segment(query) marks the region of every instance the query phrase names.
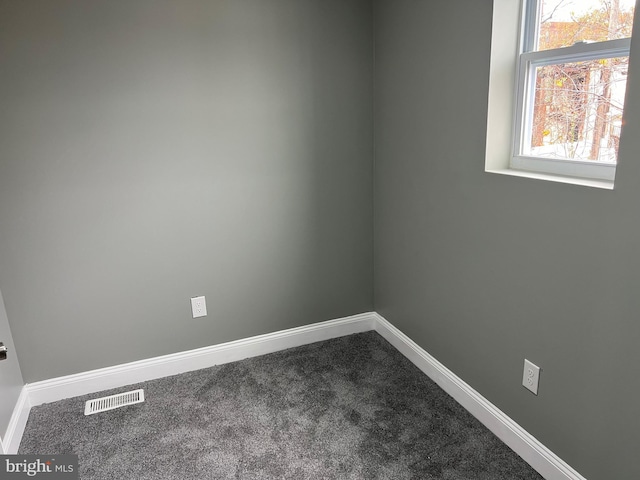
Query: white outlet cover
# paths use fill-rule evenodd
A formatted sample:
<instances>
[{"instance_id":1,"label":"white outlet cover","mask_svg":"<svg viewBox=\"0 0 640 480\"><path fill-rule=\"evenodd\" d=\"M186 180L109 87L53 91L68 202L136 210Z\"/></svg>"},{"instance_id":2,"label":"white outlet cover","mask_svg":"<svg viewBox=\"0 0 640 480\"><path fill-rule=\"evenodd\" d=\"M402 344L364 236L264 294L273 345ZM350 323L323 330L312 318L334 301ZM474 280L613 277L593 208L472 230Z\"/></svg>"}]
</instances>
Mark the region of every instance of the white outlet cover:
<instances>
[{"instance_id":1,"label":"white outlet cover","mask_svg":"<svg viewBox=\"0 0 640 480\"><path fill-rule=\"evenodd\" d=\"M529 390L536 395L538 394L538 386L539 382L540 368L531 362L525 359L524 362L523 383L522 381L523 386Z\"/></svg>"},{"instance_id":2,"label":"white outlet cover","mask_svg":"<svg viewBox=\"0 0 640 480\"><path fill-rule=\"evenodd\" d=\"M192 312L193 318L197 318L206 316L207 314L206 304L206 300L204 296L195 297L191 298Z\"/></svg>"}]
</instances>

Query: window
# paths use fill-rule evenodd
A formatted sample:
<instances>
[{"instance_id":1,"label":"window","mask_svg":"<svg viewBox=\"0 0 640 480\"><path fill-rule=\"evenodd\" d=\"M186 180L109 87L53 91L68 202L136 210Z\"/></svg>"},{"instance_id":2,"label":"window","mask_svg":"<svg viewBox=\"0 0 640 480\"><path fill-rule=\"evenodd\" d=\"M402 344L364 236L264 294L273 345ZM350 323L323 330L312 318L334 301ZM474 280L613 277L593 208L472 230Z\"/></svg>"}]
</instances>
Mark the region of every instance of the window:
<instances>
[{"instance_id":1,"label":"window","mask_svg":"<svg viewBox=\"0 0 640 480\"><path fill-rule=\"evenodd\" d=\"M620 141L635 0L523 0L520 11L509 0L494 0L494 12L487 147L487 170L612 188ZM507 165L488 157L492 155L505 154L503 145L498 148L497 141L503 142L508 135ZM506 98L504 91L510 80L516 87L516 97ZM505 42L520 45L514 55ZM502 22L515 22L508 27Z\"/></svg>"}]
</instances>

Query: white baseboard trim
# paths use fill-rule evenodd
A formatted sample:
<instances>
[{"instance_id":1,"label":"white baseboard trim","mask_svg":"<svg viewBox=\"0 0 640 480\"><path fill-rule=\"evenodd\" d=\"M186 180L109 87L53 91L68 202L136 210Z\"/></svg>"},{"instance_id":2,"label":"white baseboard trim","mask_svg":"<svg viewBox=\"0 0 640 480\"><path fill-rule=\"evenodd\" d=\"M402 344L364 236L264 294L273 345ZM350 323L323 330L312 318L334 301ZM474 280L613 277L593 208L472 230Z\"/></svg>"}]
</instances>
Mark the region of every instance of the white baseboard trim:
<instances>
[{"instance_id":1,"label":"white baseboard trim","mask_svg":"<svg viewBox=\"0 0 640 480\"><path fill-rule=\"evenodd\" d=\"M227 363L355 333L375 330L520 456L547 480L587 480L486 399L385 319L374 312L370 312L202 348L129 363L28 384L23 388L3 441L5 453L16 453L32 406L110 389Z\"/></svg>"},{"instance_id":2,"label":"white baseboard trim","mask_svg":"<svg viewBox=\"0 0 640 480\"><path fill-rule=\"evenodd\" d=\"M248 338L216 345L95 370L33 383L26 385L31 405L33 406L137 383L227 363L342 336L371 330L375 328L376 316L373 312L356 315Z\"/></svg>"},{"instance_id":3,"label":"white baseboard trim","mask_svg":"<svg viewBox=\"0 0 640 480\"><path fill-rule=\"evenodd\" d=\"M490 402L380 315L376 314L375 330L467 410L537 471L541 475L547 480L586 480L586 479Z\"/></svg>"},{"instance_id":4,"label":"white baseboard trim","mask_svg":"<svg viewBox=\"0 0 640 480\"><path fill-rule=\"evenodd\" d=\"M20 443L28 418L31 406L29 398L29 393L26 387L23 387L19 396L8 425L7 430L2 442L5 455L6 454L16 454L18 450Z\"/></svg>"}]
</instances>

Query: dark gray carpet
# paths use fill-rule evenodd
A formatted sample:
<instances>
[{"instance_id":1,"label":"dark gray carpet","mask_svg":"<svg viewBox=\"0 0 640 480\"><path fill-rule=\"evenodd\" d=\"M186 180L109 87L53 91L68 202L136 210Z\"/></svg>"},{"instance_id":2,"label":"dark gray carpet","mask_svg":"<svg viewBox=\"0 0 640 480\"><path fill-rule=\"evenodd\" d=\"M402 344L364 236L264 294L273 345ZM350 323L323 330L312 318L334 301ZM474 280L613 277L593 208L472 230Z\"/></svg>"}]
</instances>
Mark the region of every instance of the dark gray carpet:
<instances>
[{"instance_id":1,"label":"dark gray carpet","mask_svg":"<svg viewBox=\"0 0 640 480\"><path fill-rule=\"evenodd\" d=\"M538 480L542 478L532 469L375 332L368 332L118 389L39 406L32 409L20 447L20 454L78 454L82 480L209 479L401 479ZM89 399L135 389L144 387L146 403L84 417L84 402Z\"/></svg>"}]
</instances>

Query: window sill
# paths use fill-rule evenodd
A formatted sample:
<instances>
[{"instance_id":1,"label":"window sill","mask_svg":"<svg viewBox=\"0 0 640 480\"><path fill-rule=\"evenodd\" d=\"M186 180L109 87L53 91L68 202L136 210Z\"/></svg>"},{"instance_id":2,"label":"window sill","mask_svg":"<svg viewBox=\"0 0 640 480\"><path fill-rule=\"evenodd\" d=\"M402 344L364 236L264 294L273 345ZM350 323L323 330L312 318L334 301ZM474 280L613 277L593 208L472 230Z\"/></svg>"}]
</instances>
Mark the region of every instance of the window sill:
<instances>
[{"instance_id":1,"label":"window sill","mask_svg":"<svg viewBox=\"0 0 640 480\"><path fill-rule=\"evenodd\" d=\"M485 159L485 171L492 173L610 190L614 189L615 171L608 175L592 172L594 178L586 178L578 176L585 173L567 170L547 169L544 165L540 168L527 168L531 165L512 165L513 158L512 153L515 105L514 86L516 82L516 64L519 53L518 46L520 39L520 9L523 2L511 0L493 0L493 22L488 100L487 133ZM551 171L555 173L537 173L541 171ZM544 160L538 158L537 161L544 164Z\"/></svg>"},{"instance_id":2,"label":"window sill","mask_svg":"<svg viewBox=\"0 0 640 480\"><path fill-rule=\"evenodd\" d=\"M607 180L599 180L565 176L541 173L520 170L495 168L496 169L486 169L485 171L489 173L522 177L540 180L570 184L602 189L613 190L614 188L614 182Z\"/></svg>"}]
</instances>

